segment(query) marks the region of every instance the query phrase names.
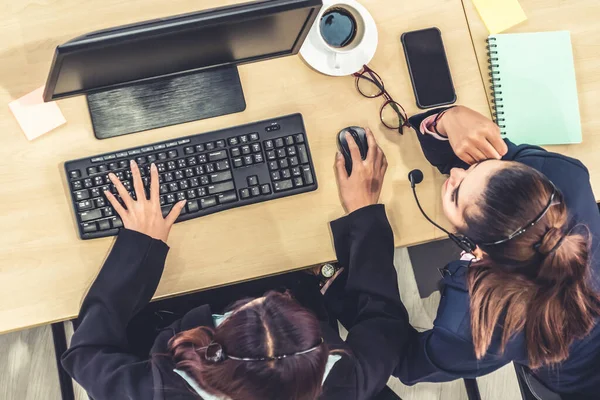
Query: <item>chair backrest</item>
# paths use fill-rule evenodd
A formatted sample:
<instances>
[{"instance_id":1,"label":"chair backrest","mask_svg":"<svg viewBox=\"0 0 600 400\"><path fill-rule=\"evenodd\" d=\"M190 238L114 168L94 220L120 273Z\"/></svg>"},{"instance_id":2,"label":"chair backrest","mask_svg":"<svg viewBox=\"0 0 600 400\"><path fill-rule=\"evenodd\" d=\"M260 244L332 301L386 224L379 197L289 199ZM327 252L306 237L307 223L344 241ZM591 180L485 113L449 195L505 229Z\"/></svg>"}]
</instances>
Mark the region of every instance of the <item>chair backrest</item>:
<instances>
[{"instance_id":1,"label":"chair backrest","mask_svg":"<svg viewBox=\"0 0 600 400\"><path fill-rule=\"evenodd\" d=\"M514 364L516 373L523 400L563 400L560 394L554 392L545 386L532 372L528 367L515 363Z\"/></svg>"}]
</instances>

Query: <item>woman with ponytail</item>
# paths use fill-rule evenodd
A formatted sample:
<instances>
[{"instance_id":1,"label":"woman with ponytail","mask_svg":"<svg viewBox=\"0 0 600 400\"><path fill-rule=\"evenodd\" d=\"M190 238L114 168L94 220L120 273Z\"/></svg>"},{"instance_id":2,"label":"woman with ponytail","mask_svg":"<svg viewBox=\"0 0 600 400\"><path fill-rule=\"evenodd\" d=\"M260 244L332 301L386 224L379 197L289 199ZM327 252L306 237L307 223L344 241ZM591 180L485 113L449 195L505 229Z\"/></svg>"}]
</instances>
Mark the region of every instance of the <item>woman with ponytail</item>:
<instances>
[{"instance_id":1,"label":"woman with ponytail","mask_svg":"<svg viewBox=\"0 0 600 400\"><path fill-rule=\"evenodd\" d=\"M405 383L450 381L459 378L472 378L489 373L512 361L527 366L551 390L573 399L596 398L600 392L600 278L600 216L590 185L588 171L579 161L529 145L517 146L501 138L498 126L473 110L460 106L434 110L410 118L427 160L449 177L442 189L443 211L457 234L468 238L473 245L472 251L443 269L443 294L433 329L414 334L407 355L402 357L395 374Z\"/></svg>"}]
</instances>

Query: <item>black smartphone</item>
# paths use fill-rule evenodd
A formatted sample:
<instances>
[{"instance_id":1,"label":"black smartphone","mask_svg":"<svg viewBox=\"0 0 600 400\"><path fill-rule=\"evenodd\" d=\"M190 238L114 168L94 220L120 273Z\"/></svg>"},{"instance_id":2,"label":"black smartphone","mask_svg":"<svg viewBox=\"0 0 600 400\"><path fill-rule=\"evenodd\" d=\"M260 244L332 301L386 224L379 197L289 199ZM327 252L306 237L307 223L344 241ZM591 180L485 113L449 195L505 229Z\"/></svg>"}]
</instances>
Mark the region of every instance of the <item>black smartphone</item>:
<instances>
[{"instance_id":1,"label":"black smartphone","mask_svg":"<svg viewBox=\"0 0 600 400\"><path fill-rule=\"evenodd\" d=\"M407 32L400 37L403 45L417 105L421 109L444 105L456 103L456 96L440 30L435 27L422 30Z\"/></svg>"}]
</instances>

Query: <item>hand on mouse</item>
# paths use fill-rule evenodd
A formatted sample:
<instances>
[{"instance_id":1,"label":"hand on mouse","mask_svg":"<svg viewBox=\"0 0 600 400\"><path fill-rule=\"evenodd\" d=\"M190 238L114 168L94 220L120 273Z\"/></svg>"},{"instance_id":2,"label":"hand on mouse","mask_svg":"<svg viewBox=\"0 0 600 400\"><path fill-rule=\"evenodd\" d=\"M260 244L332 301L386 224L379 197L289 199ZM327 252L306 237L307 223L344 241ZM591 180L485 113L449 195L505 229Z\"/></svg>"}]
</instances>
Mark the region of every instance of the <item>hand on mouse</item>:
<instances>
[{"instance_id":1,"label":"hand on mouse","mask_svg":"<svg viewBox=\"0 0 600 400\"><path fill-rule=\"evenodd\" d=\"M156 166L152 163L150 171L151 178L150 193L150 199L147 200L139 169L134 160L130 162L135 194L137 200L133 200L127 190L116 176L112 173L109 174L109 178L115 186L126 208L122 206L113 194L108 191L103 192L122 220L125 228L145 234L155 239L159 239L166 243L171 227L180 213L185 204L185 201L181 201L175 204L166 218L163 218L160 204L158 172Z\"/></svg>"},{"instance_id":2,"label":"hand on mouse","mask_svg":"<svg viewBox=\"0 0 600 400\"><path fill-rule=\"evenodd\" d=\"M346 171L344 157L338 152L335 163L337 181L342 204L346 212L350 213L366 206L377 204L381 190L385 173L387 169L387 160L382 150L377 144L372 132L369 128L365 128L368 145L368 152L365 160L362 160L359 149L355 141L350 134L346 133L346 138L352 159L352 171L350 177Z\"/></svg>"},{"instance_id":3,"label":"hand on mouse","mask_svg":"<svg viewBox=\"0 0 600 400\"><path fill-rule=\"evenodd\" d=\"M469 108L462 106L457 106L445 112L440 118L437 124L437 128L440 134L447 137L454 152L459 158L469 164L473 164L477 162L489 159L499 159L507 153L508 149L506 143L502 140L499 127L489 119L477 112Z\"/></svg>"}]
</instances>

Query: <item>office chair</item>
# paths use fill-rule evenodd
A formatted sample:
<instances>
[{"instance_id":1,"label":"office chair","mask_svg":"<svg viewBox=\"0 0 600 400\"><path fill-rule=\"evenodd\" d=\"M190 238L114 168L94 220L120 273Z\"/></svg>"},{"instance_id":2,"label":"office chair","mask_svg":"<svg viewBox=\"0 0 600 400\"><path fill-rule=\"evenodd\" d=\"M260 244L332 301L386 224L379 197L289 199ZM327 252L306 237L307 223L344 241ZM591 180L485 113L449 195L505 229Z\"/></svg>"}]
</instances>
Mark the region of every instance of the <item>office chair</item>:
<instances>
[{"instance_id":1,"label":"office chair","mask_svg":"<svg viewBox=\"0 0 600 400\"><path fill-rule=\"evenodd\" d=\"M564 400L564 398L559 394L547 388L532 372L528 367L515 363L514 364L515 370L517 377L521 394L523 400Z\"/></svg>"}]
</instances>

